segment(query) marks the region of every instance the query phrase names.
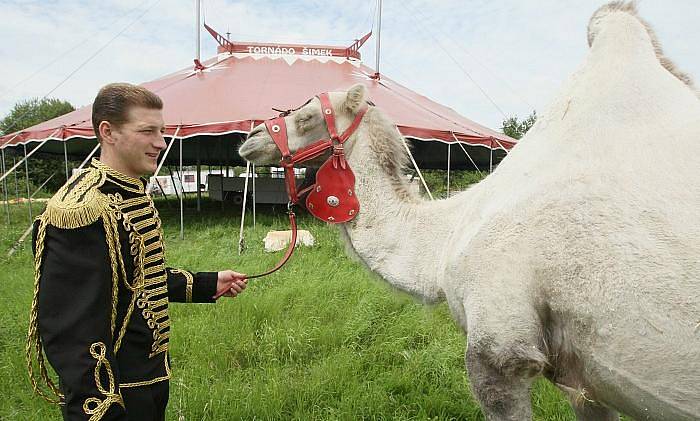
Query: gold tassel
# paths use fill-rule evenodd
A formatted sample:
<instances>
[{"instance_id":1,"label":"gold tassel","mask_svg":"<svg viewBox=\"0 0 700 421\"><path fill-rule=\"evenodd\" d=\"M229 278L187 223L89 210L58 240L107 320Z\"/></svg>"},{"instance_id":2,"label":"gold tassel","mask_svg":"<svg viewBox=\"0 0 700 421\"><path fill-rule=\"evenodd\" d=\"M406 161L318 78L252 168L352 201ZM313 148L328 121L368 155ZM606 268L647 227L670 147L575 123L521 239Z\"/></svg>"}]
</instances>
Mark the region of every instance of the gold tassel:
<instances>
[{"instance_id":1,"label":"gold tassel","mask_svg":"<svg viewBox=\"0 0 700 421\"><path fill-rule=\"evenodd\" d=\"M35 263L35 274L33 298L30 314L27 342L25 351L30 381L35 392L51 403L59 403L63 401L64 397L49 376L44 360L41 341L38 331L38 300L39 284L41 273L42 256L44 247L47 221L40 216L37 233ZM36 354L36 358L40 371L41 377L52 392L51 396L39 387L33 367L32 349Z\"/></svg>"}]
</instances>

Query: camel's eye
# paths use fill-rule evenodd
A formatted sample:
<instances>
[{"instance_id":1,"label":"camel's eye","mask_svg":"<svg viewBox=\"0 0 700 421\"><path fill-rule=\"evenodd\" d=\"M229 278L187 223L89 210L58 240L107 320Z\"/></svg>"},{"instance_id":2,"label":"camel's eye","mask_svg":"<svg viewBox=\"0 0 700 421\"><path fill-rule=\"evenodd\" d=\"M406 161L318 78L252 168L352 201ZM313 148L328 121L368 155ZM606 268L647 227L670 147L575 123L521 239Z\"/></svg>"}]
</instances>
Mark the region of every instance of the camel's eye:
<instances>
[{"instance_id":1,"label":"camel's eye","mask_svg":"<svg viewBox=\"0 0 700 421\"><path fill-rule=\"evenodd\" d=\"M312 114L302 113L295 118L295 122L298 133L302 134L310 129L312 125L313 116Z\"/></svg>"}]
</instances>

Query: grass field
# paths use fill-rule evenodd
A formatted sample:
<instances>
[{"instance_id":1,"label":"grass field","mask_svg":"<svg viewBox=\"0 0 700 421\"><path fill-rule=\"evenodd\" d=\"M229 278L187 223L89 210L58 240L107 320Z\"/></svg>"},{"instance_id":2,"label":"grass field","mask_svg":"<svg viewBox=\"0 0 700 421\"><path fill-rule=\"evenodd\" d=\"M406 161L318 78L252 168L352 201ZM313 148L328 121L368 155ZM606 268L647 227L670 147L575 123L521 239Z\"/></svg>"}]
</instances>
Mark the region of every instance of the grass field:
<instances>
[{"instance_id":1,"label":"grass field","mask_svg":"<svg viewBox=\"0 0 700 421\"><path fill-rule=\"evenodd\" d=\"M217 305L171 304L172 323L171 350L173 371L168 412L168 420L226 420L230 419L285 420L479 420L484 418L471 395L464 367L465 338L451 319L446 305L426 306L403 293L391 289L359 264L346 258L334 229L303 215L299 225L310 230L316 239L315 247L299 249L288 265L275 275L252 281L244 294L235 299L221 300ZM0 222L0 280L2 311L0 315L0 420L59 420L58 410L32 394L27 377L23 352L33 279L31 249L26 246L8 260L6 250L28 225L25 205L12 205L12 223L8 226L3 212ZM262 239L269 229L286 229L286 216L261 208L255 229L248 219L246 233L248 249L243 256L237 256L238 209L222 210L218 203L207 203L203 212L198 215L190 202L186 214L185 240L179 240L179 211L159 201L166 237L168 265L197 270L220 270L229 268L250 274L271 267L280 256L262 251ZM571 420L575 419L562 394L542 379L535 385L532 401L536 420Z\"/></svg>"}]
</instances>

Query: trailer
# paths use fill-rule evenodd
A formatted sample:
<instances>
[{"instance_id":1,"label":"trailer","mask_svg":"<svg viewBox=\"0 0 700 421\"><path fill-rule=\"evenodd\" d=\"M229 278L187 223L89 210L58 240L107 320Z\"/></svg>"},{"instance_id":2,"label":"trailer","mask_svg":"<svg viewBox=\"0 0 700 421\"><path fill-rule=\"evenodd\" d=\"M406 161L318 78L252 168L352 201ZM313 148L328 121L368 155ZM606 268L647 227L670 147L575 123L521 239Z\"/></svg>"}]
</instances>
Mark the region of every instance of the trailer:
<instances>
[{"instance_id":1,"label":"trailer","mask_svg":"<svg viewBox=\"0 0 700 421\"><path fill-rule=\"evenodd\" d=\"M246 177L229 177L219 174L210 174L207 181L208 191L210 199L218 201L231 201L235 204L240 205L243 201L245 187ZM261 204L286 204L289 200L286 189L285 180L283 177L259 177L256 173L255 182L255 202ZM248 184L248 199L252 201L253 181L249 179ZM299 188L304 180L303 178L296 178L296 184Z\"/></svg>"},{"instance_id":2,"label":"trailer","mask_svg":"<svg viewBox=\"0 0 700 421\"><path fill-rule=\"evenodd\" d=\"M172 176L168 175L151 176L149 182L149 192L153 195L159 194L174 195L178 195L184 190L185 193L193 193L197 192L197 173L193 170L186 170L182 172L182 179L181 181L176 171ZM211 171L200 171L200 180L199 191L207 191L206 181Z\"/></svg>"}]
</instances>

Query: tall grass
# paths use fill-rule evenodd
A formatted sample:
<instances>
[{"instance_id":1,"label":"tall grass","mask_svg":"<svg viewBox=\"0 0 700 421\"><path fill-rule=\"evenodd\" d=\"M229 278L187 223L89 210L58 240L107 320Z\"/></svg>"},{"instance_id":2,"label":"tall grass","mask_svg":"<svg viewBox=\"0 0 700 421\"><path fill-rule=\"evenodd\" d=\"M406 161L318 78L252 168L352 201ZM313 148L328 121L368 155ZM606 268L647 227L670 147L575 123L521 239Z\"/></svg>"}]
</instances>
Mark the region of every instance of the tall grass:
<instances>
[{"instance_id":1,"label":"tall grass","mask_svg":"<svg viewBox=\"0 0 700 421\"><path fill-rule=\"evenodd\" d=\"M168 413L169 420L226 420L230 419L297 420L480 420L484 418L470 392L464 365L465 338L453 322L445 304L427 306L408 296L392 289L357 263L347 259L334 229L303 215L299 218L301 227L310 230L317 240L314 247L298 249L291 261L279 273L251 282L245 293L234 299L222 299L218 304L171 304L172 327L171 350L173 372ZM179 211L158 201L164 222L168 265L197 270L220 270L228 268L253 274L273 266L281 255L264 253L261 241L269 229L287 229L286 215L261 208L256 227L246 224L247 251L241 256L237 255L238 210L208 202L200 215L187 206L185 240L179 238ZM32 394L27 378L23 352L32 287L32 260L30 247L25 247L9 260L1 249L0 276L2 310L0 314L0 420L59 420L58 410ZM575 418L561 394L547 382L537 382L532 398L535 420L571 420ZM2 224L3 232L22 232L27 224L20 205L13 205L13 225ZM3 238L2 247L12 242Z\"/></svg>"}]
</instances>

